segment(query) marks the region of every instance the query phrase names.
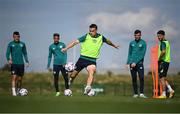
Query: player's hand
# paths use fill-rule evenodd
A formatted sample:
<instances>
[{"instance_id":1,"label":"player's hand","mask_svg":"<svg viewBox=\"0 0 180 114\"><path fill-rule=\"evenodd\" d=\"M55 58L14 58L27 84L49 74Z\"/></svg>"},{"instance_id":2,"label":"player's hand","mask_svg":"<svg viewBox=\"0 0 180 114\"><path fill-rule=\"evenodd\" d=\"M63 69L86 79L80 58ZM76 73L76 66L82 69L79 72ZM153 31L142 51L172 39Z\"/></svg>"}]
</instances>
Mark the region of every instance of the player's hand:
<instances>
[{"instance_id":1,"label":"player's hand","mask_svg":"<svg viewBox=\"0 0 180 114\"><path fill-rule=\"evenodd\" d=\"M129 64L125 64L127 65L124 65L125 69L129 69Z\"/></svg>"},{"instance_id":2,"label":"player's hand","mask_svg":"<svg viewBox=\"0 0 180 114\"><path fill-rule=\"evenodd\" d=\"M10 66L12 64L12 60L9 60L8 63Z\"/></svg>"},{"instance_id":3,"label":"player's hand","mask_svg":"<svg viewBox=\"0 0 180 114\"><path fill-rule=\"evenodd\" d=\"M63 53L67 51L67 48L62 48L61 50Z\"/></svg>"},{"instance_id":4,"label":"player's hand","mask_svg":"<svg viewBox=\"0 0 180 114\"><path fill-rule=\"evenodd\" d=\"M49 67L46 69L50 72L52 72L52 69Z\"/></svg>"},{"instance_id":5,"label":"player's hand","mask_svg":"<svg viewBox=\"0 0 180 114\"><path fill-rule=\"evenodd\" d=\"M136 66L135 62L134 64L133 62L131 65L132 68Z\"/></svg>"},{"instance_id":6,"label":"player's hand","mask_svg":"<svg viewBox=\"0 0 180 114\"><path fill-rule=\"evenodd\" d=\"M30 65L31 64L27 63L25 65L27 69Z\"/></svg>"},{"instance_id":7,"label":"player's hand","mask_svg":"<svg viewBox=\"0 0 180 114\"><path fill-rule=\"evenodd\" d=\"M114 48L119 49L120 46L119 45L115 45Z\"/></svg>"}]
</instances>

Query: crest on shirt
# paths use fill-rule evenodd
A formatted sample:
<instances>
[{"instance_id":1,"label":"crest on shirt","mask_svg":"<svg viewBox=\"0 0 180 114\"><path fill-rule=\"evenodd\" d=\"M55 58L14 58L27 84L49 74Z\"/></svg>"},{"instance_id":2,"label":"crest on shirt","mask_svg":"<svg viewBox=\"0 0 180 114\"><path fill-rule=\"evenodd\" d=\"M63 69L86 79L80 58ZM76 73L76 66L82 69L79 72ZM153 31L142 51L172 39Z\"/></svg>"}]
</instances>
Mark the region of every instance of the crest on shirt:
<instances>
[{"instance_id":1,"label":"crest on shirt","mask_svg":"<svg viewBox=\"0 0 180 114\"><path fill-rule=\"evenodd\" d=\"M58 47L62 48L64 46L61 45Z\"/></svg>"},{"instance_id":2,"label":"crest on shirt","mask_svg":"<svg viewBox=\"0 0 180 114\"><path fill-rule=\"evenodd\" d=\"M23 47L23 44L20 44L20 47Z\"/></svg>"},{"instance_id":3,"label":"crest on shirt","mask_svg":"<svg viewBox=\"0 0 180 114\"><path fill-rule=\"evenodd\" d=\"M142 44L139 44L139 47L142 47Z\"/></svg>"},{"instance_id":4,"label":"crest on shirt","mask_svg":"<svg viewBox=\"0 0 180 114\"><path fill-rule=\"evenodd\" d=\"M98 41L95 39L92 40L94 44L95 43Z\"/></svg>"}]
</instances>

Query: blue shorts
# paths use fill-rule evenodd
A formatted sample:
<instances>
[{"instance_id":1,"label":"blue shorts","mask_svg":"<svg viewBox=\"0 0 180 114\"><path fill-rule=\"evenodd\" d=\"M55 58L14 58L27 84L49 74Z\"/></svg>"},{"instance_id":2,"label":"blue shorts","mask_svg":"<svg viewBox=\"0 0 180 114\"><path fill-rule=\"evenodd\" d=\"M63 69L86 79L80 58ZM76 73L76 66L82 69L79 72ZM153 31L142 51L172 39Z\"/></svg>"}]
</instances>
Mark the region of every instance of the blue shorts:
<instances>
[{"instance_id":1,"label":"blue shorts","mask_svg":"<svg viewBox=\"0 0 180 114\"><path fill-rule=\"evenodd\" d=\"M75 66L75 70L79 72L80 71L90 65L95 65L96 67L96 62L85 59L81 58L79 58Z\"/></svg>"}]
</instances>

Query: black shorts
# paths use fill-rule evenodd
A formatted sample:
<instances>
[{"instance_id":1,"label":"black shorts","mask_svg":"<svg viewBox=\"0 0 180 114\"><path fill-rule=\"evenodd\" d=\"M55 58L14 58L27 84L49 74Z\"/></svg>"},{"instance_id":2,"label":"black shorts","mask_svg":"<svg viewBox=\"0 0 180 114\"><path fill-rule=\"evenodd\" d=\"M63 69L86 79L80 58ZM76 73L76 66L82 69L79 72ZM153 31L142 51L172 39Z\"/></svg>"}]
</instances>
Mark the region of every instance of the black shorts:
<instances>
[{"instance_id":1,"label":"black shorts","mask_svg":"<svg viewBox=\"0 0 180 114\"><path fill-rule=\"evenodd\" d=\"M22 76L24 75L24 64L12 64L11 67L11 75Z\"/></svg>"},{"instance_id":2,"label":"black shorts","mask_svg":"<svg viewBox=\"0 0 180 114\"><path fill-rule=\"evenodd\" d=\"M86 59L80 58L79 58L75 66L75 70L79 72L80 71L86 67L90 65L95 65L96 67L96 62L91 61Z\"/></svg>"},{"instance_id":3,"label":"black shorts","mask_svg":"<svg viewBox=\"0 0 180 114\"><path fill-rule=\"evenodd\" d=\"M55 76L59 76L59 74L60 70L63 76L67 76L68 75L66 69L65 71L65 67L62 65L53 65L53 75Z\"/></svg>"},{"instance_id":4,"label":"black shorts","mask_svg":"<svg viewBox=\"0 0 180 114\"><path fill-rule=\"evenodd\" d=\"M169 63L167 62L162 61L158 62L158 73L160 78L168 76L167 75L168 70L169 66Z\"/></svg>"}]
</instances>

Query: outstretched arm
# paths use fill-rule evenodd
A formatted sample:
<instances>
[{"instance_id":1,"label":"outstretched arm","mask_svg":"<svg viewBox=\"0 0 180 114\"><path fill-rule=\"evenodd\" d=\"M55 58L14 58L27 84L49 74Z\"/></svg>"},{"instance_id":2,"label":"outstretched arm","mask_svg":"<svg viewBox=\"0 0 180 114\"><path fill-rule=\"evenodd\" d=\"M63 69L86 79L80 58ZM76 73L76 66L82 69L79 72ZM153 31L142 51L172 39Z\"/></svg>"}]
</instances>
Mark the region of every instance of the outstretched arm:
<instances>
[{"instance_id":1,"label":"outstretched arm","mask_svg":"<svg viewBox=\"0 0 180 114\"><path fill-rule=\"evenodd\" d=\"M62 50L60 51L65 52L69 49L78 44L79 44L79 40L76 40L67 45L67 47L62 49Z\"/></svg>"},{"instance_id":2,"label":"outstretched arm","mask_svg":"<svg viewBox=\"0 0 180 114\"><path fill-rule=\"evenodd\" d=\"M119 48L119 46L114 44L115 43L112 43L108 38L106 41L107 44L117 49Z\"/></svg>"}]
</instances>

